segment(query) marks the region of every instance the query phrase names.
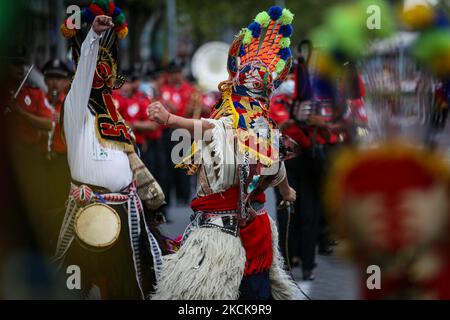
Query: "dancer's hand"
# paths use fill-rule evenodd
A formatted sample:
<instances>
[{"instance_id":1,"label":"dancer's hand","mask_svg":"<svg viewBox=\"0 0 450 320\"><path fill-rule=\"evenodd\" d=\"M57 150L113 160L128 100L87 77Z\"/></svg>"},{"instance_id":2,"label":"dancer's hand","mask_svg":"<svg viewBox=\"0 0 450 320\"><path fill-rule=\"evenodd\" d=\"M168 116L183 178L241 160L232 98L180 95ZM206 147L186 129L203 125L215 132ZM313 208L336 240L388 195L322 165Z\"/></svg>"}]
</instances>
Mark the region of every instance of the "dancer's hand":
<instances>
[{"instance_id":1,"label":"dancer's hand","mask_svg":"<svg viewBox=\"0 0 450 320\"><path fill-rule=\"evenodd\" d=\"M291 187L289 186L285 189L280 188L280 192L283 198L283 200L291 202L295 202L296 198L296 191Z\"/></svg>"},{"instance_id":2,"label":"dancer's hand","mask_svg":"<svg viewBox=\"0 0 450 320\"><path fill-rule=\"evenodd\" d=\"M149 120L154 121L162 125L167 125L169 119L171 115L163 105L159 102L154 102L149 105L147 110L148 112L148 116Z\"/></svg>"},{"instance_id":3,"label":"dancer's hand","mask_svg":"<svg viewBox=\"0 0 450 320\"><path fill-rule=\"evenodd\" d=\"M95 32L99 35L101 35L103 32L108 30L114 27L114 23L112 22L112 18L108 16L104 15L98 15L100 16L96 16L93 22L92 27L94 31Z\"/></svg>"},{"instance_id":4,"label":"dancer's hand","mask_svg":"<svg viewBox=\"0 0 450 320\"><path fill-rule=\"evenodd\" d=\"M288 183L287 179L284 179L278 186L280 193L284 201L293 202L295 202L296 198L296 192Z\"/></svg>"}]
</instances>

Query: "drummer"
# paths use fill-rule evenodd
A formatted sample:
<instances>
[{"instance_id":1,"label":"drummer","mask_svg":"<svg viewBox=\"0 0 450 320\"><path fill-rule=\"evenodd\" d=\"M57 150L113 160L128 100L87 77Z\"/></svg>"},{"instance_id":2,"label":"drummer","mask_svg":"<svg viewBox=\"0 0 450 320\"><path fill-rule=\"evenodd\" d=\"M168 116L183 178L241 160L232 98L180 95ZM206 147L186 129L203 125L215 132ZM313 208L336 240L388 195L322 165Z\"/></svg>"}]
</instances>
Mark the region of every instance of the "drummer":
<instances>
[{"instance_id":1,"label":"drummer","mask_svg":"<svg viewBox=\"0 0 450 320\"><path fill-rule=\"evenodd\" d=\"M151 181L145 185L149 188L141 192L142 188L138 188L134 180L146 173L143 169L134 150L135 143L122 118L117 112L112 99L112 91L115 87L112 71L117 67L117 40L124 37L127 32L120 9L110 10L114 6L113 2L92 1L103 12L114 12L113 17L96 12L94 21L84 21L88 27L80 30L71 30L64 24L62 28L63 35L71 39L72 51L77 68L70 90L65 101L63 122L68 151L68 160L73 183L69 196L66 213L61 228L54 261L79 266L81 270L81 292L87 298L93 288L104 299L136 299L145 298L153 289L161 265L161 250L154 235L157 231L151 216L144 215L142 203L149 209L154 209L163 204L164 198L152 193L157 189ZM152 199L158 199L153 208L148 208L149 204L139 197L151 193ZM121 20L116 16L117 12L122 16ZM109 54L97 54L100 52L108 52ZM109 3L109 7L104 7L105 3ZM109 224L110 229L104 227Z\"/></svg>"}]
</instances>

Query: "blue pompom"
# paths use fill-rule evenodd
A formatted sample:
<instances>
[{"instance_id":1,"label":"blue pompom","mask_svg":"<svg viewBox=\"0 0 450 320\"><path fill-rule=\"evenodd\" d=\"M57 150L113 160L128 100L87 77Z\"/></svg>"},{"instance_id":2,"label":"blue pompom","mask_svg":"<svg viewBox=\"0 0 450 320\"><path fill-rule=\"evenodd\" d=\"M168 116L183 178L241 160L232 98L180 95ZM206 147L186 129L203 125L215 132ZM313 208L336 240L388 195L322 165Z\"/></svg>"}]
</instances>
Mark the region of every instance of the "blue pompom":
<instances>
[{"instance_id":1,"label":"blue pompom","mask_svg":"<svg viewBox=\"0 0 450 320\"><path fill-rule=\"evenodd\" d=\"M336 90L335 86L331 80L325 77L321 76L315 76L312 81L313 91L316 97L320 99L332 99L337 96L336 95Z\"/></svg>"},{"instance_id":2,"label":"blue pompom","mask_svg":"<svg viewBox=\"0 0 450 320\"><path fill-rule=\"evenodd\" d=\"M450 26L450 22L444 12L440 11L438 11L434 23L435 26L439 28L446 28Z\"/></svg>"},{"instance_id":3,"label":"blue pompom","mask_svg":"<svg viewBox=\"0 0 450 320\"><path fill-rule=\"evenodd\" d=\"M272 6L268 11L268 13L271 19L275 21L279 19L281 17L282 13L282 8L279 6Z\"/></svg>"},{"instance_id":4,"label":"blue pompom","mask_svg":"<svg viewBox=\"0 0 450 320\"><path fill-rule=\"evenodd\" d=\"M239 51L239 57L240 57L244 56L246 52L245 51L244 45L241 45Z\"/></svg>"},{"instance_id":5,"label":"blue pompom","mask_svg":"<svg viewBox=\"0 0 450 320\"><path fill-rule=\"evenodd\" d=\"M288 25L282 25L280 28L278 33L282 35L284 37L290 37L292 34L293 30L291 25L290 24Z\"/></svg>"},{"instance_id":6,"label":"blue pompom","mask_svg":"<svg viewBox=\"0 0 450 320\"><path fill-rule=\"evenodd\" d=\"M278 53L277 56L278 54L281 58L281 59L286 61L290 56L291 58L291 50L288 48L281 48Z\"/></svg>"},{"instance_id":7,"label":"blue pompom","mask_svg":"<svg viewBox=\"0 0 450 320\"><path fill-rule=\"evenodd\" d=\"M248 29L252 32L252 36L255 38L259 37L261 33L261 27L259 23L255 22L252 22L248 27Z\"/></svg>"},{"instance_id":8,"label":"blue pompom","mask_svg":"<svg viewBox=\"0 0 450 320\"><path fill-rule=\"evenodd\" d=\"M82 13L82 20L83 22L92 23L94 21L95 17L95 16L89 8L85 8Z\"/></svg>"},{"instance_id":9,"label":"blue pompom","mask_svg":"<svg viewBox=\"0 0 450 320\"><path fill-rule=\"evenodd\" d=\"M116 6L114 11L113 12L112 17L114 18L121 14L122 12L120 8Z\"/></svg>"}]
</instances>

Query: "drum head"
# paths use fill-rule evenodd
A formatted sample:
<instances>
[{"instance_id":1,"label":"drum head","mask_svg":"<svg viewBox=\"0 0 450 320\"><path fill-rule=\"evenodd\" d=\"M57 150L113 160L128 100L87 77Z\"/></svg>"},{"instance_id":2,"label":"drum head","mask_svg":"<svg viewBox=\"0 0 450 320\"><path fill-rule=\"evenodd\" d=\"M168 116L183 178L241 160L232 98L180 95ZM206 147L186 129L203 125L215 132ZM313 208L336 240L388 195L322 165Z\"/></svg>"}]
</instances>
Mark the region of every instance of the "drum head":
<instances>
[{"instance_id":1,"label":"drum head","mask_svg":"<svg viewBox=\"0 0 450 320\"><path fill-rule=\"evenodd\" d=\"M77 214L75 219L74 228L76 234L79 240L84 244L94 249L103 249L112 246L117 240L119 236L121 227L121 221L117 212L112 208L104 204L92 204L80 209Z\"/></svg>"}]
</instances>

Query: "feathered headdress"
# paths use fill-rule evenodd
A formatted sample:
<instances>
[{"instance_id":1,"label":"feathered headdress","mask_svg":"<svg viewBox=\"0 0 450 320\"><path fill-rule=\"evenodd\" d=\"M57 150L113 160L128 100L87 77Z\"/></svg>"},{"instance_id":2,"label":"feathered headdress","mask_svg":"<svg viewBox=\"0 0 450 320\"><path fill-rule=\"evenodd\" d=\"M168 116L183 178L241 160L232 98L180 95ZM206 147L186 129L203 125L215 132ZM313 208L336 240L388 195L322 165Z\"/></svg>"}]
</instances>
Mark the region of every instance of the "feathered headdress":
<instances>
[{"instance_id":1,"label":"feathered headdress","mask_svg":"<svg viewBox=\"0 0 450 320\"><path fill-rule=\"evenodd\" d=\"M219 85L219 89L222 93L222 97L212 110L211 118L216 119L223 117L230 117L237 134L239 146L248 153L250 157L266 166L270 166L279 160L278 137L275 132L276 126L269 117L269 101L271 93L281 84L288 74L293 60L290 48L290 37L293 30L291 25L294 15L287 9L283 9L278 6L273 6L269 10L259 13L254 20L248 27L241 30L230 47L227 64L228 71L230 78ZM193 156L197 151L194 144L191 155L176 167L188 168L191 174L196 171L197 166L191 165Z\"/></svg>"},{"instance_id":2,"label":"feathered headdress","mask_svg":"<svg viewBox=\"0 0 450 320\"><path fill-rule=\"evenodd\" d=\"M115 6L114 2L109 0L93 0L90 5L81 11L81 29L69 29L67 18L61 26L61 32L63 36L69 39L72 52L72 57L75 63L78 64L82 44L87 35L96 16L101 15L110 16L115 26L116 27L105 32L100 40L96 71L94 76L89 103L89 111L96 116L96 126L97 136L100 143L106 147L127 151L133 151L133 142L128 129L122 118L115 108L112 97L112 90L120 88L125 81L124 77L118 75L117 71L118 49L118 40L127 36L128 30L125 17L121 9Z\"/></svg>"},{"instance_id":3,"label":"feathered headdress","mask_svg":"<svg viewBox=\"0 0 450 320\"><path fill-rule=\"evenodd\" d=\"M249 26L241 30L230 47L227 65L230 80L222 83L219 88L222 92L222 103L217 105L211 116L213 118L219 118L223 116L229 116L233 118L234 128L237 129L239 145L253 157L265 165L270 166L273 162L278 161L278 138L275 133L276 126L269 117L269 100L272 93L284 80L288 74L293 61L290 48L290 37L293 30L291 25L294 15L287 9L283 9L278 6L273 6L267 11L260 12Z\"/></svg>"},{"instance_id":4,"label":"feathered headdress","mask_svg":"<svg viewBox=\"0 0 450 320\"><path fill-rule=\"evenodd\" d=\"M291 25L294 15L287 9L283 9L278 6L273 6L267 11L260 12L249 26L241 30L232 44L229 52L228 65L228 70L233 83L233 93L243 95L247 95L253 98L267 100L272 92L279 86L286 77L289 72L292 62L291 50L289 48L291 42L290 37L293 30Z\"/></svg>"}]
</instances>

